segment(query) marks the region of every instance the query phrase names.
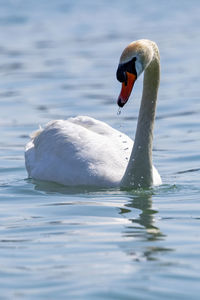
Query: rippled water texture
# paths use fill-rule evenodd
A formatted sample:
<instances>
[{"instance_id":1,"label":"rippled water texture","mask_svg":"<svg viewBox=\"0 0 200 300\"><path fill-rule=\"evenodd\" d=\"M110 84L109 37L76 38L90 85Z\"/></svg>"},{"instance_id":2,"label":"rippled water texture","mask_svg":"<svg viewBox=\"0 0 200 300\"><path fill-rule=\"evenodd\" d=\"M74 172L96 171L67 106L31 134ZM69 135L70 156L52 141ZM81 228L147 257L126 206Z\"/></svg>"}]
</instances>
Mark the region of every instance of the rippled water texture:
<instances>
[{"instance_id":1,"label":"rippled water texture","mask_svg":"<svg viewBox=\"0 0 200 300\"><path fill-rule=\"evenodd\" d=\"M199 203L200 187L200 101L199 97L200 59L199 53L200 41L200 1L148 1L143 0L105 1L69 1L9 0L0 2L0 132L0 281L1 299L163 299L199 299L200 263L200 207ZM161 52L161 82L155 129L153 158L163 180L163 185L155 189L142 191L98 190L71 188L28 180L24 164L24 146L29 139L29 134L50 120L78 115L88 115L104 121L134 138L142 85L142 77L136 84L131 98L119 116L117 112L116 100L120 90L115 74L121 52L129 42L142 38L156 40Z\"/></svg>"}]
</instances>

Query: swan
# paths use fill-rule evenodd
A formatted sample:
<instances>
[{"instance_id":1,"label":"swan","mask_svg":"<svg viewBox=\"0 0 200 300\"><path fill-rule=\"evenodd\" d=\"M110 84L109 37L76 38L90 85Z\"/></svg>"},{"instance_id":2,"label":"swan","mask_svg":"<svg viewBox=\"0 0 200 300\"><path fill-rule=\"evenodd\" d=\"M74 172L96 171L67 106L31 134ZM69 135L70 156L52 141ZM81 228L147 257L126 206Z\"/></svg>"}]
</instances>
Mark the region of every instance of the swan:
<instances>
[{"instance_id":1,"label":"swan","mask_svg":"<svg viewBox=\"0 0 200 300\"><path fill-rule=\"evenodd\" d=\"M142 188L150 187L154 185L159 185L162 183L160 175L156 169L152 164L152 153L153 131L157 98L160 76L160 64L159 51L155 42L143 39L143 40L134 41L125 48L121 55L116 75L117 79L122 83L122 87L118 100L119 107L123 107L128 100L135 82L139 76L144 70L143 90L135 138L135 143L126 135L103 122L97 120L87 116L81 116L70 118L66 120L55 120L47 123L44 129L41 128L34 133L25 148L25 163L29 178L54 182L65 185L72 186L76 185L105 187Z\"/></svg>"}]
</instances>

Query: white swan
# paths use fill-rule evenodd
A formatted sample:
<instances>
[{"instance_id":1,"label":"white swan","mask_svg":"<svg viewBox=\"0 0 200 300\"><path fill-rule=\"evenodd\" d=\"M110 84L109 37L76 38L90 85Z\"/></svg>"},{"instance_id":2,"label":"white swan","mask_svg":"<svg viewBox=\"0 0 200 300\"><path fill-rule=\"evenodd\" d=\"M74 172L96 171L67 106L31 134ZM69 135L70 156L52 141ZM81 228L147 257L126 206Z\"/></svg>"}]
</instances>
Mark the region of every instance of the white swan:
<instances>
[{"instance_id":1,"label":"white swan","mask_svg":"<svg viewBox=\"0 0 200 300\"><path fill-rule=\"evenodd\" d=\"M58 120L48 123L45 128L37 131L32 137L31 141L26 145L25 154L25 159L28 176L35 179L55 182L66 185L84 185L104 187L148 187L154 185L158 185L162 183L159 173L152 164L152 150L153 132L157 95L159 85L160 65L159 53L157 45L153 42L148 40L139 40L133 42L126 47L121 56L117 72L117 78L122 84L122 89L117 103L121 107L126 103L130 95L135 81L140 74L144 71L143 92L134 145L132 140L126 135L114 129L105 123L86 116L81 116L64 120Z\"/></svg>"}]
</instances>

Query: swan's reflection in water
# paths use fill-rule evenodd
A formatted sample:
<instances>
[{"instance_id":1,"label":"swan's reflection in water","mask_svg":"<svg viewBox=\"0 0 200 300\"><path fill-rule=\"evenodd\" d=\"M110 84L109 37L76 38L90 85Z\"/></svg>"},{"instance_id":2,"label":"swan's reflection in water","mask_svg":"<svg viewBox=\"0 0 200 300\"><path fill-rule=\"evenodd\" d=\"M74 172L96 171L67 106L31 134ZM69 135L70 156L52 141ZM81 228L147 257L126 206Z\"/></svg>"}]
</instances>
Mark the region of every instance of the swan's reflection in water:
<instances>
[{"instance_id":1,"label":"swan's reflection in water","mask_svg":"<svg viewBox=\"0 0 200 300\"><path fill-rule=\"evenodd\" d=\"M120 213L127 217L132 224L127 226L123 232L123 237L131 239L131 241L126 249L127 254L131 255L137 261L144 260L158 260L158 254L164 251L170 251L173 249L166 248L164 245L165 236L155 224L155 216L159 211L152 209L152 197L153 193L149 193L149 190L147 193L143 192L133 195L123 209L120 209ZM137 209L141 211L138 215Z\"/></svg>"},{"instance_id":2,"label":"swan's reflection in water","mask_svg":"<svg viewBox=\"0 0 200 300\"><path fill-rule=\"evenodd\" d=\"M57 207L57 218L56 223L65 226L70 223L74 227L81 226L78 228L80 235L80 242L83 237L81 233L85 226L87 226L88 233L92 233L98 243L98 237L101 232L103 238L101 242L106 244L106 231L110 237L110 234L106 224L111 224L111 231L117 232L118 239L115 239L117 246L118 246L136 261L153 260L160 260L160 253L167 251L171 251L172 249L165 247L165 236L155 224L158 223L156 216L158 211L152 208L152 198L154 194L155 190L141 190L130 193L126 191L114 190L102 190L86 187L66 187L52 183L29 180L30 184L34 183L34 190L41 192L48 196L46 203L42 203L47 207ZM54 195L54 201L52 202L48 195ZM120 222L122 218L127 220L124 226L124 221ZM98 232L96 236L96 228L102 228ZM116 224L122 226L117 229ZM91 241L92 245L94 242L94 237ZM124 198L127 199L124 206ZM76 223L73 218L77 219ZM59 209L61 206L61 212ZM117 219L119 223L115 221ZM122 233L120 236L120 230ZM56 193L57 197L55 198ZM64 205L65 209L63 210Z\"/></svg>"}]
</instances>

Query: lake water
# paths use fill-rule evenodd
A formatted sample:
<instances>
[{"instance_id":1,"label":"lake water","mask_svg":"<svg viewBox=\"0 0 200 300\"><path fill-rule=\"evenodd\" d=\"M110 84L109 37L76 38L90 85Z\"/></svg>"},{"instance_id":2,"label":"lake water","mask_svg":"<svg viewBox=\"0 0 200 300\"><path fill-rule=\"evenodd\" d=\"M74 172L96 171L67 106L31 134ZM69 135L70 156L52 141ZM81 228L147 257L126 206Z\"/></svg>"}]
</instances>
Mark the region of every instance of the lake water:
<instances>
[{"instance_id":1,"label":"lake water","mask_svg":"<svg viewBox=\"0 0 200 300\"><path fill-rule=\"evenodd\" d=\"M200 59L199 51L200 43L200 1L166 1L129 0L119 1L80 1L0 0L0 129L1 133L0 150L0 299L153 299L199 299L200 287L200 121L200 101L199 97ZM163 179L163 186L143 191L98 190L69 188L49 183L36 182L28 180L24 164L24 146L29 139L29 134L50 120L79 115L88 115L106 122L134 138L142 87L142 77L138 80L128 104L123 109L121 115L117 115L116 101L120 90L120 83L114 78L121 52L130 41L147 37L157 42L161 56L161 80L154 139L153 159Z\"/></svg>"}]
</instances>

